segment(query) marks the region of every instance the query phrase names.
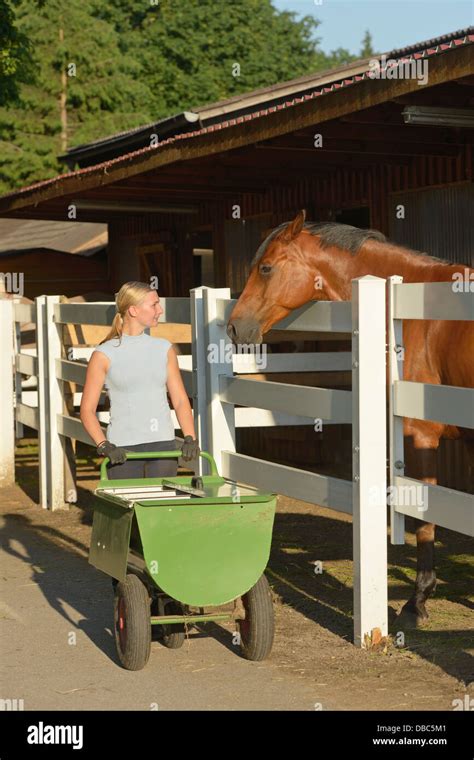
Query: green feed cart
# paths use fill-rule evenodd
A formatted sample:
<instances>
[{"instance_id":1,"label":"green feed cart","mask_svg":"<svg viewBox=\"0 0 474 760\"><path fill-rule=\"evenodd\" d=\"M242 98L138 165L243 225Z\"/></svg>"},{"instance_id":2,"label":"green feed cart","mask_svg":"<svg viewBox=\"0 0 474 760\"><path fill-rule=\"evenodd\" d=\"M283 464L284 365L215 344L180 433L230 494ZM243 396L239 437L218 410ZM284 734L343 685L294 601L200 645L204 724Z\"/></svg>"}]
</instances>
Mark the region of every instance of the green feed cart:
<instances>
[{"instance_id":1,"label":"green feed cart","mask_svg":"<svg viewBox=\"0 0 474 760\"><path fill-rule=\"evenodd\" d=\"M270 589L264 573L269 558L277 494L263 492L219 476L214 458L204 451L200 455L209 462L210 474L199 476L178 476L170 478L107 479L106 457L101 464L100 481L95 491L94 512L89 562L112 578L114 589L114 624L116 647L121 664L128 670L140 670L149 660L153 630L164 645L175 649L183 644L186 633L195 625L211 621L235 621L233 640L247 659L262 660L270 654L274 632L273 604ZM145 453L127 452L127 459L180 458L181 450Z\"/></svg>"}]
</instances>

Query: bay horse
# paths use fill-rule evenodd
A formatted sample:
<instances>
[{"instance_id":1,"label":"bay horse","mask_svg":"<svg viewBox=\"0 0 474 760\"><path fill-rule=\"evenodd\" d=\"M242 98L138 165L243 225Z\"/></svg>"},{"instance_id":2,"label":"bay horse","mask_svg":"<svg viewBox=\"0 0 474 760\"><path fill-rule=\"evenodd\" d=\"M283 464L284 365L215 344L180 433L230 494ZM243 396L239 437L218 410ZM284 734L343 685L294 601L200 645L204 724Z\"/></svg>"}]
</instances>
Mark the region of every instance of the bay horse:
<instances>
[{"instance_id":1,"label":"bay horse","mask_svg":"<svg viewBox=\"0 0 474 760\"><path fill-rule=\"evenodd\" d=\"M305 211L300 211L292 221L281 224L272 231L259 247L250 265L250 274L243 290L229 318L226 331L234 344L261 343L266 332L293 310L309 302L318 300L351 301L351 280L366 275L387 278L392 275L400 275L406 283L453 281L453 275L468 274L474 280L474 269L461 265L457 265L390 243L382 233L333 222L305 223ZM474 384L474 322L457 322L426 320L403 320L404 354L404 379L422 383L450 385L473 388ZM474 432L437 422L404 418L405 458L409 475L430 484L437 485L436 458L441 437L465 438L470 459L474 464ZM414 593L401 610L409 622L421 623L428 618L425 602L436 588L434 556L435 524L416 520L417 570Z\"/></svg>"}]
</instances>

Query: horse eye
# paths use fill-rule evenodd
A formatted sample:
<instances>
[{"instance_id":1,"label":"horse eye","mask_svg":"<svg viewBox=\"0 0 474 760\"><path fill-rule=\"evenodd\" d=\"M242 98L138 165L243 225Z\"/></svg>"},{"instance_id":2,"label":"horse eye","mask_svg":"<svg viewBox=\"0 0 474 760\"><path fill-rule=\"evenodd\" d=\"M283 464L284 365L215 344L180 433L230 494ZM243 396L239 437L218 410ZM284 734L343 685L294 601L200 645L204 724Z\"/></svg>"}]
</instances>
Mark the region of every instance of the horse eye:
<instances>
[{"instance_id":1,"label":"horse eye","mask_svg":"<svg viewBox=\"0 0 474 760\"><path fill-rule=\"evenodd\" d=\"M260 267L260 273L263 274L267 274L272 270L272 266L268 264L262 264Z\"/></svg>"}]
</instances>

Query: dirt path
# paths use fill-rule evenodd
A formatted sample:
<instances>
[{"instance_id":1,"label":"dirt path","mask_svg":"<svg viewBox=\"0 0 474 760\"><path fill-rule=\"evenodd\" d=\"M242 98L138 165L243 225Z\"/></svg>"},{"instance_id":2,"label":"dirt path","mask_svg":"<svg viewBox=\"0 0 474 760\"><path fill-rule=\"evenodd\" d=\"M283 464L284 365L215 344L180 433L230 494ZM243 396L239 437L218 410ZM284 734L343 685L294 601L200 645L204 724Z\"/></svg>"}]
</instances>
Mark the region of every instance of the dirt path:
<instances>
[{"instance_id":1,"label":"dirt path","mask_svg":"<svg viewBox=\"0 0 474 760\"><path fill-rule=\"evenodd\" d=\"M193 631L181 650L171 651L155 641L147 668L134 674L118 666L112 634L112 597L110 580L87 563L92 511L92 490L97 480L94 460L79 460L78 503L67 512L51 513L37 508L37 465L26 447L19 450L18 475L22 486L1 491L2 574L1 647L3 668L1 698L23 699L25 709L150 709L356 710L451 710L454 700L472 696L474 635L473 606L467 592L472 589L472 541L449 531L439 531L437 552L440 583L436 598L430 602L431 623L422 630L405 631L404 648L392 644L375 652L358 651L350 642L352 628L351 525L349 517L280 496L272 552L267 574L275 596L276 638L270 659L260 664L242 660L232 642L232 625L207 625L201 632ZM390 567L389 599L394 641L398 630L395 617L411 587L416 562L412 534L405 547L389 547ZM314 573L316 561L322 562L322 573Z\"/></svg>"}]
</instances>

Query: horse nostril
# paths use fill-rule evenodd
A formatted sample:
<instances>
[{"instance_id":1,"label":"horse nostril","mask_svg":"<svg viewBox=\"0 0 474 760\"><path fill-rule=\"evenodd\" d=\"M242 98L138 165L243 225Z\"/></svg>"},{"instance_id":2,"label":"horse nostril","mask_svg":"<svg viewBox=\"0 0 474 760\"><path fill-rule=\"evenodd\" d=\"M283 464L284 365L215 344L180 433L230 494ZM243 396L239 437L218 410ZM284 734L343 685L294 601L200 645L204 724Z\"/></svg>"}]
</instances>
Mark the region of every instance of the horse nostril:
<instances>
[{"instance_id":1,"label":"horse nostril","mask_svg":"<svg viewBox=\"0 0 474 760\"><path fill-rule=\"evenodd\" d=\"M236 336L236 331L234 326L233 323L229 322L226 330L228 335L231 340L234 340Z\"/></svg>"}]
</instances>

